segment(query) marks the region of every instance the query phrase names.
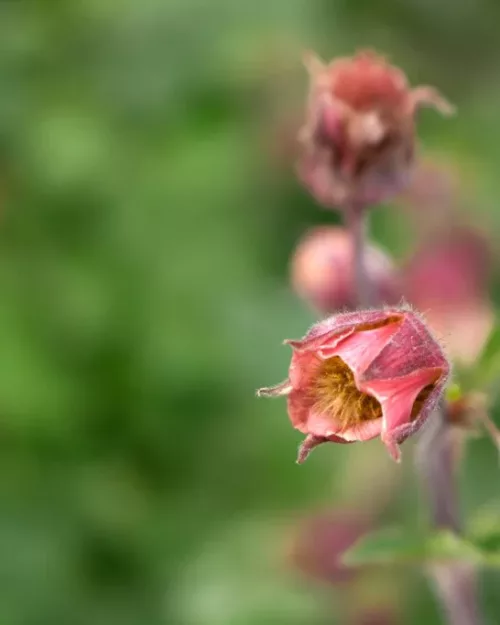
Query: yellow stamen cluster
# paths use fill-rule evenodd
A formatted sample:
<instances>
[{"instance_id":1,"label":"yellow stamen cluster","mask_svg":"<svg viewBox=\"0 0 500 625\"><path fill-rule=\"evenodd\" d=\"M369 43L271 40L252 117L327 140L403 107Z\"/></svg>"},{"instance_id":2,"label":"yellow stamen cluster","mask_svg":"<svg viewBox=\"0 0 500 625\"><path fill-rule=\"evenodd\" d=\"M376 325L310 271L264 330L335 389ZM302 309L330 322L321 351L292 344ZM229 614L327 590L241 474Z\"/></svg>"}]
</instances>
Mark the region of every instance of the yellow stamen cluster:
<instances>
[{"instance_id":1,"label":"yellow stamen cluster","mask_svg":"<svg viewBox=\"0 0 500 625\"><path fill-rule=\"evenodd\" d=\"M373 397L358 390L356 386L353 373L340 357L336 356L323 361L319 366L311 391L315 410L319 413L330 415L333 422L343 430L356 425L364 421L376 419L382 417L382 410L379 402Z\"/></svg>"},{"instance_id":2,"label":"yellow stamen cluster","mask_svg":"<svg viewBox=\"0 0 500 625\"><path fill-rule=\"evenodd\" d=\"M333 425L340 427L340 432L364 422L382 417L382 408L377 399L359 390L356 386L353 373L340 357L335 356L320 363L312 386L311 393L314 404L314 410L319 413L331 416ZM410 420L416 418L435 384L431 384L425 387L418 395L412 407Z\"/></svg>"}]
</instances>

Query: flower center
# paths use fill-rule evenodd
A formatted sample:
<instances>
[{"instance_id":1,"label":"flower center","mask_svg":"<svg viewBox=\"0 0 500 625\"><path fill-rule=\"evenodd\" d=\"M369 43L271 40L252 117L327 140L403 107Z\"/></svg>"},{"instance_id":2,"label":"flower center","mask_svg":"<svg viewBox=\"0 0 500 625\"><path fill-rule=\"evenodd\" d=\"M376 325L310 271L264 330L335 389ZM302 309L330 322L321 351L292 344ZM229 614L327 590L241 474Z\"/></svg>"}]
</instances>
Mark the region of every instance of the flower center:
<instances>
[{"instance_id":1,"label":"flower center","mask_svg":"<svg viewBox=\"0 0 500 625\"><path fill-rule=\"evenodd\" d=\"M382 417L382 408L377 399L360 391L356 386L353 373L340 357L336 356L323 361L320 365L316 375L312 390L314 409L323 414L331 415L335 422L343 430L358 424L364 421L376 419Z\"/></svg>"},{"instance_id":2,"label":"flower center","mask_svg":"<svg viewBox=\"0 0 500 625\"><path fill-rule=\"evenodd\" d=\"M382 418L382 408L378 400L372 396L359 390L356 386L353 373L339 356L335 356L320 363L311 391L314 407L317 412L331 416L336 425L340 426L342 431L366 421ZM413 405L410 417L410 421L417 417L425 401L436 384L431 384L422 389L418 395Z\"/></svg>"}]
</instances>

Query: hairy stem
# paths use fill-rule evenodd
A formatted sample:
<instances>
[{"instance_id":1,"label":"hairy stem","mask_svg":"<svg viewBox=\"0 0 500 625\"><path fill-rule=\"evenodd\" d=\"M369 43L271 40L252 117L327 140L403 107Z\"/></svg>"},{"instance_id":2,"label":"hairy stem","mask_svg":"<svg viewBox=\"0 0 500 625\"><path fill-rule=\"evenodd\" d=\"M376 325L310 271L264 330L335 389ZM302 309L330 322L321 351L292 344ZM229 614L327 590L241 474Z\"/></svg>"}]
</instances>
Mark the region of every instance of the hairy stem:
<instances>
[{"instance_id":1,"label":"hairy stem","mask_svg":"<svg viewBox=\"0 0 500 625\"><path fill-rule=\"evenodd\" d=\"M424 429L417 445L416 464L428 501L432 523L435 528L448 529L458 533L461 529L460 515L456 482L455 477L457 444L461 443L457 440L447 418L445 404L441 402ZM428 568L429 575L433 582L436 594L447 620L450 625L479 625L483 622L480 613L477 594L475 568L467 563L436 564Z\"/></svg>"},{"instance_id":2,"label":"hairy stem","mask_svg":"<svg viewBox=\"0 0 500 625\"><path fill-rule=\"evenodd\" d=\"M352 237L353 251L354 277L358 302L359 307L368 307L373 304L372 290L366 265L366 252L368 221L366 211L354 205L352 205L346 208L345 213L346 224Z\"/></svg>"}]
</instances>

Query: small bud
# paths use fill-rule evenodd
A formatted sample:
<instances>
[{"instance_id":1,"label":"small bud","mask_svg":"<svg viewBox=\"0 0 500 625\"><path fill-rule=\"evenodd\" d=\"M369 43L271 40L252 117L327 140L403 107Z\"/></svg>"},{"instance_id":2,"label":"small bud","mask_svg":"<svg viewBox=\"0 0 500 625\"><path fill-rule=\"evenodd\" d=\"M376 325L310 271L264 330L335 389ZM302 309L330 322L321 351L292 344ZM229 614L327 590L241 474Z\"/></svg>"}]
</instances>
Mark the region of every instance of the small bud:
<instances>
[{"instance_id":1,"label":"small bud","mask_svg":"<svg viewBox=\"0 0 500 625\"><path fill-rule=\"evenodd\" d=\"M298 166L299 177L319 203L325 206L341 208L350 205L364 206L390 198L406 186L414 159L415 145L415 116L418 109L427 104L446 114L450 114L454 109L431 87L410 88L403 72L372 52L363 51L350 58L341 58L325 64L311 53L306 57L305 62L311 81L306 121L299 135L303 147Z\"/></svg>"},{"instance_id":2,"label":"small bud","mask_svg":"<svg viewBox=\"0 0 500 625\"><path fill-rule=\"evenodd\" d=\"M353 270L353 243L351 235L347 230L337 227L318 227L309 232L298 245L291 264L291 278L293 286L297 294L322 314L332 313L341 309L355 309L357 299ZM379 248L369 243L365 251L365 264L372 290L376 295L377 301L386 304L396 304L401 298L401 289L396 269L388 256Z\"/></svg>"},{"instance_id":3,"label":"small bud","mask_svg":"<svg viewBox=\"0 0 500 625\"><path fill-rule=\"evenodd\" d=\"M421 317L410 309L385 309L338 314L316 324L302 340L286 341L293 349L288 379L276 387L259 389L258 396L287 396L289 417L294 427L305 434L306 438L299 452L298 462L303 462L314 447L325 442L349 443L369 440L379 436L396 462L400 459L399 445L422 426L441 396L451 368L439 344L431 335Z\"/></svg>"},{"instance_id":4,"label":"small bud","mask_svg":"<svg viewBox=\"0 0 500 625\"><path fill-rule=\"evenodd\" d=\"M487 286L491 261L487 239L479 232L466 228L454 228L441 232L430 241L426 242L413 256L403 273L405 288L405 294L409 301L421 310L425 311L426 320L439 338L445 341L449 354L467 366L472 364L482 350L494 325L494 312L487 293Z\"/></svg>"}]
</instances>

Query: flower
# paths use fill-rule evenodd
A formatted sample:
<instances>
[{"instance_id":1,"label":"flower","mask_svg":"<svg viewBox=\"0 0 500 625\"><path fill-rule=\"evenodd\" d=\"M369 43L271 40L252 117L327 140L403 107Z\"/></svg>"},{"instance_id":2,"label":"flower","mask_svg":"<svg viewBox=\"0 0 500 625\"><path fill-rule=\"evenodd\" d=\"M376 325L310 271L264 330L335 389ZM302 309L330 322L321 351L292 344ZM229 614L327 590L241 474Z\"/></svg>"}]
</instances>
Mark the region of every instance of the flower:
<instances>
[{"instance_id":1,"label":"flower","mask_svg":"<svg viewBox=\"0 0 500 625\"><path fill-rule=\"evenodd\" d=\"M421 105L431 105L444 114L452 114L453 108L433 87L423 86L411 89L403 72L387 63L385 59L370 51L361 51L351 58L340 58L326 64L311 53L307 55L305 62L311 81L305 122L299 134L302 149L298 165L298 176L319 203L327 207L345 208L353 205L361 207L387 199L400 191L406 186L414 159L415 147L415 116Z\"/></svg>"},{"instance_id":2,"label":"flower","mask_svg":"<svg viewBox=\"0 0 500 625\"><path fill-rule=\"evenodd\" d=\"M289 416L293 427L307 435L299 451L297 462L302 463L314 447L325 442L349 443L369 440L379 436L396 462L400 460L399 444L421 427L440 398L449 373L449 364L438 342L432 337L423 320L417 313L407 308L394 309L359 311L335 315L314 325L302 340L286 340L293 350L288 379L277 386L258 390L257 395L270 397L287 396Z\"/></svg>"},{"instance_id":3,"label":"flower","mask_svg":"<svg viewBox=\"0 0 500 625\"><path fill-rule=\"evenodd\" d=\"M437 336L445 340L450 354L464 365L470 365L476 360L485 345L494 325L494 314L493 307L488 295L488 283L491 264L491 256L487 238L480 232L469 227L460 226L441 230L430 240L426 240L411 258L403 272L405 295L412 304L425 312L427 321Z\"/></svg>"},{"instance_id":4,"label":"flower","mask_svg":"<svg viewBox=\"0 0 500 625\"><path fill-rule=\"evenodd\" d=\"M324 314L347 308L352 310L356 305L356 296L353 272L353 242L349 231L339 227L319 227L310 231L299 243L291 262L291 280L295 291L315 309ZM378 301L387 304L394 304L402 297L397 272L390 258L379 248L369 243L365 251L365 264L370 282Z\"/></svg>"}]
</instances>

